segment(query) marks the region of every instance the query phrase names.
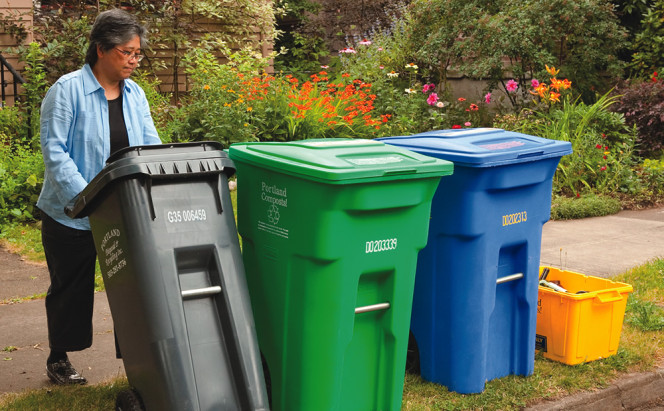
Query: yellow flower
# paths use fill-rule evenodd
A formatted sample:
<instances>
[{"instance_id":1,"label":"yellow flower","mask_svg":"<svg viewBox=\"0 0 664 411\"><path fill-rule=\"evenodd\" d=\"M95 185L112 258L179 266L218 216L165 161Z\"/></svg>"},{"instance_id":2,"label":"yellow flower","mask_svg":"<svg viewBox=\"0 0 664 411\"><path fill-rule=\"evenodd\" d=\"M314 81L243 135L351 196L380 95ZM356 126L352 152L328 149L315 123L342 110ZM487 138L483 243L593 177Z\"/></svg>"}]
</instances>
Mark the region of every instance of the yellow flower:
<instances>
[{"instance_id":1,"label":"yellow flower","mask_svg":"<svg viewBox=\"0 0 664 411\"><path fill-rule=\"evenodd\" d=\"M231 107L231 104L229 103L224 103L224 107Z\"/></svg>"},{"instance_id":2,"label":"yellow flower","mask_svg":"<svg viewBox=\"0 0 664 411\"><path fill-rule=\"evenodd\" d=\"M204 90L209 90L210 88L211 87L207 84L206 83L203 87Z\"/></svg>"},{"instance_id":3,"label":"yellow flower","mask_svg":"<svg viewBox=\"0 0 664 411\"><path fill-rule=\"evenodd\" d=\"M253 108L251 107L247 107L246 111L249 112L253 110Z\"/></svg>"},{"instance_id":4,"label":"yellow flower","mask_svg":"<svg viewBox=\"0 0 664 411\"><path fill-rule=\"evenodd\" d=\"M555 76L559 73L560 70L556 70L554 66L550 67L547 65L545 65L546 70L550 75Z\"/></svg>"},{"instance_id":5,"label":"yellow flower","mask_svg":"<svg viewBox=\"0 0 664 411\"><path fill-rule=\"evenodd\" d=\"M248 123L244 123L244 127L248 127Z\"/></svg>"}]
</instances>

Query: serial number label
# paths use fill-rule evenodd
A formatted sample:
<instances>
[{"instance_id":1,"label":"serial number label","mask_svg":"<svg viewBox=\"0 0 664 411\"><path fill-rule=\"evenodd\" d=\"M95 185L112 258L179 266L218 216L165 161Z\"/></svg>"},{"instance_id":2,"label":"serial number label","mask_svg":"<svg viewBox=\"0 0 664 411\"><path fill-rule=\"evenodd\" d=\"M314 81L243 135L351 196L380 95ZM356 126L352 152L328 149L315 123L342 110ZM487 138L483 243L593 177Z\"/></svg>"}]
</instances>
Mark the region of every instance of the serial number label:
<instances>
[{"instance_id":1,"label":"serial number label","mask_svg":"<svg viewBox=\"0 0 664 411\"><path fill-rule=\"evenodd\" d=\"M505 215L502 218L502 225L505 226L521 223L527 221L527 212L525 211L521 211L523 212L518 212L513 214Z\"/></svg>"},{"instance_id":2,"label":"serial number label","mask_svg":"<svg viewBox=\"0 0 664 411\"><path fill-rule=\"evenodd\" d=\"M189 209L166 211L166 218L168 222L173 224L182 223L194 222L207 220L207 215L205 209Z\"/></svg>"},{"instance_id":3,"label":"serial number label","mask_svg":"<svg viewBox=\"0 0 664 411\"><path fill-rule=\"evenodd\" d=\"M393 239L388 239L372 241L367 241L365 248L365 253L372 253L392 250L396 250L397 246L397 238L391 238Z\"/></svg>"}]
</instances>

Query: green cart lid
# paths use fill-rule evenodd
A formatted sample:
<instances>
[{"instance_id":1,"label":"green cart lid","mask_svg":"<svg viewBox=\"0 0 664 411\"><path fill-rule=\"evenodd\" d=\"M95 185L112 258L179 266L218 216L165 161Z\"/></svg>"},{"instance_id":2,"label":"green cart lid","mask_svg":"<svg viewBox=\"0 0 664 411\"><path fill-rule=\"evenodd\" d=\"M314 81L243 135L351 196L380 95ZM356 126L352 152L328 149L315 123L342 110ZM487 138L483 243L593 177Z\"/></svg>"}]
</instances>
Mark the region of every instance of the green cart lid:
<instances>
[{"instance_id":1,"label":"green cart lid","mask_svg":"<svg viewBox=\"0 0 664 411\"><path fill-rule=\"evenodd\" d=\"M453 173L453 163L443 160L419 154L412 151L373 140L363 139L314 139L292 142L278 142L237 143L230 146L229 155L232 160L239 163L245 163L298 176L302 178L335 184L358 183L368 181L407 179L449 175Z\"/></svg>"}]
</instances>

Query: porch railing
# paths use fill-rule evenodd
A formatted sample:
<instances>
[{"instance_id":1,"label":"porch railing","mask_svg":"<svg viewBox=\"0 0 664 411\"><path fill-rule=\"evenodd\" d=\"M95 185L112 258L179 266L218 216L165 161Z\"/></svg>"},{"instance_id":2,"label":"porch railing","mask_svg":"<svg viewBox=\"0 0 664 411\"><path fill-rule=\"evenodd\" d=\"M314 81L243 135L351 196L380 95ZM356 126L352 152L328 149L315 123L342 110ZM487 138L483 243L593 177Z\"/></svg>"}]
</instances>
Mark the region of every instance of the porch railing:
<instances>
[{"instance_id":1,"label":"porch railing","mask_svg":"<svg viewBox=\"0 0 664 411\"><path fill-rule=\"evenodd\" d=\"M13 97L15 102L19 99L18 90L19 84L23 84L26 82L23 78L0 53L0 92L1 96L0 101L0 106L6 104L6 100L7 94L5 90L9 84L6 78L6 72L13 77Z\"/></svg>"}]
</instances>

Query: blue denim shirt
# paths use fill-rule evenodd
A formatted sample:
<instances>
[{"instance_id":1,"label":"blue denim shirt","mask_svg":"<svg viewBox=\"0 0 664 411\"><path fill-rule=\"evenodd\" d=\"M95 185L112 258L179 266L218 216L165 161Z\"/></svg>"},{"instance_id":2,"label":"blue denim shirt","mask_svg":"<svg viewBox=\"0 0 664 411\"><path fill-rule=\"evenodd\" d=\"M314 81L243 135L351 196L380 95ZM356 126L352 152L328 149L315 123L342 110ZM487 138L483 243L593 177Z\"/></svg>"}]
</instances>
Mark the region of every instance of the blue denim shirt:
<instances>
[{"instance_id":1,"label":"blue denim shirt","mask_svg":"<svg viewBox=\"0 0 664 411\"><path fill-rule=\"evenodd\" d=\"M63 225L82 230L90 230L88 218L73 219L64 214L64 208L101 170L110 155L110 134L108 104L104 90L95 77L90 66L86 64L82 69L62 76L48 91L42 103L40 131L41 145L45 168L44 182L37 204L42 211ZM129 146L161 143L151 116L148 102L142 89L132 80L126 79L123 88L123 113L129 139Z\"/></svg>"}]
</instances>

